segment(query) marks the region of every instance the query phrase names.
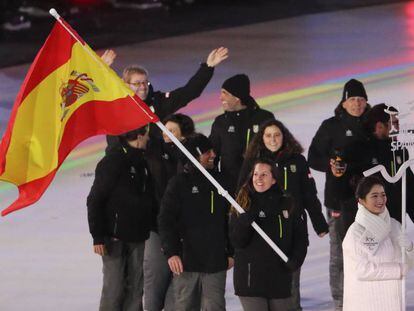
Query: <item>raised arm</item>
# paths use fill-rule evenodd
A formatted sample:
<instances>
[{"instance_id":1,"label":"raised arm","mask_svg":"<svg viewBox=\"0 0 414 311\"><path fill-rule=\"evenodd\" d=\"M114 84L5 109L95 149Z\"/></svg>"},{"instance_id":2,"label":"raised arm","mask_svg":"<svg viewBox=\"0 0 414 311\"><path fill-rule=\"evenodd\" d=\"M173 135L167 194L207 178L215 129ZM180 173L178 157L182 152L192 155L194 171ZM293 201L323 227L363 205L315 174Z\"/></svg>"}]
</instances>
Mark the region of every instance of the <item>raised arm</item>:
<instances>
[{"instance_id":1,"label":"raised arm","mask_svg":"<svg viewBox=\"0 0 414 311\"><path fill-rule=\"evenodd\" d=\"M114 50L108 49L109 50L105 50L105 51L101 57L101 58L105 64L106 64L110 67L113 63L117 55Z\"/></svg>"},{"instance_id":2,"label":"raised arm","mask_svg":"<svg viewBox=\"0 0 414 311\"><path fill-rule=\"evenodd\" d=\"M185 85L167 93L157 92L155 93L153 106L158 117L162 119L169 115L174 113L183 107L184 107L194 99L199 97L213 76L215 66L219 65L223 61L228 58L228 49L221 47L210 52L207 58L206 63L202 63L197 71Z\"/></svg>"},{"instance_id":3,"label":"raised arm","mask_svg":"<svg viewBox=\"0 0 414 311\"><path fill-rule=\"evenodd\" d=\"M226 59L228 58L228 49L224 47L220 47L211 51L208 56L206 62L207 66L211 67L215 67L216 66Z\"/></svg>"}]
</instances>

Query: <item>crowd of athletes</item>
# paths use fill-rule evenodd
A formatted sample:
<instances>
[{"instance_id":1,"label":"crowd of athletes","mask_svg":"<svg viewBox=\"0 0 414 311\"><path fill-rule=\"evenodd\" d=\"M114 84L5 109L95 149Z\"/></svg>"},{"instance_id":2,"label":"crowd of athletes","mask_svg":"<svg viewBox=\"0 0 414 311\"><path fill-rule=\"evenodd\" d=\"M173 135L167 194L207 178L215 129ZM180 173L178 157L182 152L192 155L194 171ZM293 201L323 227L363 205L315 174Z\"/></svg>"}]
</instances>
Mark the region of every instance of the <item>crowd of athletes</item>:
<instances>
[{"instance_id":1,"label":"crowd of athletes","mask_svg":"<svg viewBox=\"0 0 414 311\"><path fill-rule=\"evenodd\" d=\"M250 93L250 80L246 74L237 74L225 80L218 91L223 113L215 117L209 136L197 132L192 117L176 112L200 96L214 74L215 67L228 58L228 49L221 47L212 51L185 85L168 92L156 91L150 81L148 70L141 66L133 65L124 69L122 79L157 115L163 123L209 173L233 196L245 212L239 213L168 137L152 124L118 136L108 136L106 154L96 167L95 179L87 200L89 228L93 239L94 252L103 257L103 284L99 310L225 310L225 289L227 270L233 269L234 290L244 310L302 310L300 300L300 273L309 245L307 223L308 217L316 234L321 238L330 235L330 284L335 310L354 310L357 305L365 306L361 310L395 310L402 297L397 288L413 264L413 245L401 232L401 185L385 183L379 176L370 181L362 178L365 170L379 164L383 164L391 175L408 159L407 149L391 151L390 131L398 128L397 110L388 104L368 105L368 95L361 81L352 79L345 83L342 95L338 94L338 104L333 103L333 117L323 121L313 138L307 157L303 155L304 147L277 115L260 107ZM326 173L324 200L327 212L324 216L310 168ZM251 226L256 222L289 259L285 262ZM407 191L407 214L414 220L413 191ZM114 61L116 54L109 50L101 57L109 66ZM365 300L388 301L373 308ZM401 247L406 249L407 264L401 262ZM356 305L352 292L363 296ZM412 174L408 171L408 185L412 185ZM346 250L341 247L344 240L348 241ZM370 211L371 202L378 211Z\"/></svg>"}]
</instances>

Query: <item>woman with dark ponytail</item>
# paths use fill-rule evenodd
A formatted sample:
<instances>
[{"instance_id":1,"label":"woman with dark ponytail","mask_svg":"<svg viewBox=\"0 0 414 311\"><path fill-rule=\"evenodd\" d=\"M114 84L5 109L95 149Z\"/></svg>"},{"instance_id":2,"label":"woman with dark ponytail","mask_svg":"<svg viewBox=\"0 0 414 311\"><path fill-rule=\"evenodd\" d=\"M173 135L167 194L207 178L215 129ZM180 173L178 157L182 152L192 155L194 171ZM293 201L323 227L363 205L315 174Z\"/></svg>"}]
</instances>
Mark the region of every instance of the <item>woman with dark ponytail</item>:
<instances>
[{"instance_id":1,"label":"woman with dark ponytail","mask_svg":"<svg viewBox=\"0 0 414 311\"><path fill-rule=\"evenodd\" d=\"M246 213L239 214L233 208L230 217L230 239L235 249L234 284L235 294L239 296L244 311L257 310L286 311L292 309L291 293L292 273L301 266L306 255L308 243L304 219L295 212L293 200L282 192L278 185L276 168L271 160L259 159L253 163L252 169L246 182L241 187L236 200ZM289 260L286 264L251 226L254 220L287 256Z\"/></svg>"}]
</instances>

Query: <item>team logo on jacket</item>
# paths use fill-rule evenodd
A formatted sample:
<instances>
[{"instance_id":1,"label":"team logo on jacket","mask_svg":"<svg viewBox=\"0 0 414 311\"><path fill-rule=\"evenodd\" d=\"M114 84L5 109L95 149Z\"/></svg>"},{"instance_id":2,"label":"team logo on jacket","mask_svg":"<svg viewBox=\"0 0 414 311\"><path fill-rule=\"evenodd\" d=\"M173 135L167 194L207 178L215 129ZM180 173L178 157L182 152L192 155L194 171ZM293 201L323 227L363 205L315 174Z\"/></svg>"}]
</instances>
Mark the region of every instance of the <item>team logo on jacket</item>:
<instances>
[{"instance_id":1,"label":"team logo on jacket","mask_svg":"<svg viewBox=\"0 0 414 311\"><path fill-rule=\"evenodd\" d=\"M346 136L349 137L353 136L353 135L352 131L348 129L346 132Z\"/></svg>"},{"instance_id":2,"label":"team logo on jacket","mask_svg":"<svg viewBox=\"0 0 414 311\"><path fill-rule=\"evenodd\" d=\"M261 210L259 213L259 217L261 218L265 218L266 217L266 213L265 215L264 211Z\"/></svg>"},{"instance_id":3,"label":"team logo on jacket","mask_svg":"<svg viewBox=\"0 0 414 311\"><path fill-rule=\"evenodd\" d=\"M378 159L374 157L373 159L372 157L372 161L371 161L373 165L377 165L378 163Z\"/></svg>"},{"instance_id":4,"label":"team logo on jacket","mask_svg":"<svg viewBox=\"0 0 414 311\"><path fill-rule=\"evenodd\" d=\"M290 169L292 173L295 173L297 170L297 168L295 164L291 164L293 165L290 165Z\"/></svg>"},{"instance_id":5,"label":"team logo on jacket","mask_svg":"<svg viewBox=\"0 0 414 311\"><path fill-rule=\"evenodd\" d=\"M397 164L401 165L402 164L402 160L400 156L397 156L396 158Z\"/></svg>"},{"instance_id":6,"label":"team logo on jacket","mask_svg":"<svg viewBox=\"0 0 414 311\"><path fill-rule=\"evenodd\" d=\"M193 186L192 189L192 193L195 194L195 193L199 193L199 190L197 186Z\"/></svg>"},{"instance_id":7,"label":"team logo on jacket","mask_svg":"<svg viewBox=\"0 0 414 311\"><path fill-rule=\"evenodd\" d=\"M162 156L162 159L163 157L166 161L167 160L169 159L169 155L166 153L165 152Z\"/></svg>"},{"instance_id":8,"label":"team logo on jacket","mask_svg":"<svg viewBox=\"0 0 414 311\"><path fill-rule=\"evenodd\" d=\"M231 125L230 127L229 125L228 132L230 133L234 133L235 131L235 126Z\"/></svg>"},{"instance_id":9,"label":"team logo on jacket","mask_svg":"<svg viewBox=\"0 0 414 311\"><path fill-rule=\"evenodd\" d=\"M136 174L136 170L132 165L130 168L130 173L132 174Z\"/></svg>"},{"instance_id":10,"label":"team logo on jacket","mask_svg":"<svg viewBox=\"0 0 414 311\"><path fill-rule=\"evenodd\" d=\"M363 243L370 251L375 251L377 248L379 244L378 240L377 242L375 238L376 237L369 236L365 236Z\"/></svg>"},{"instance_id":11,"label":"team logo on jacket","mask_svg":"<svg viewBox=\"0 0 414 311\"><path fill-rule=\"evenodd\" d=\"M285 219L288 219L289 218L289 214L288 210L283 210L282 213Z\"/></svg>"},{"instance_id":12,"label":"team logo on jacket","mask_svg":"<svg viewBox=\"0 0 414 311\"><path fill-rule=\"evenodd\" d=\"M254 124L256 125L253 125L253 131L254 133L258 133L259 129L259 125L258 124Z\"/></svg>"}]
</instances>

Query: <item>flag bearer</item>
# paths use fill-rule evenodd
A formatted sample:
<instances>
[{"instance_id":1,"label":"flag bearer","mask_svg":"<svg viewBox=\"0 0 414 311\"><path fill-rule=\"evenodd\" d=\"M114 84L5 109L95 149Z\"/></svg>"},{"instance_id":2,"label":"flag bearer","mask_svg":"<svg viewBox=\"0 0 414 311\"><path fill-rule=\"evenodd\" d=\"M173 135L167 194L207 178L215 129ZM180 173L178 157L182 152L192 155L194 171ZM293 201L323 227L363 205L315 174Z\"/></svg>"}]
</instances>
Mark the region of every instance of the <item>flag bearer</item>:
<instances>
[{"instance_id":1,"label":"flag bearer","mask_svg":"<svg viewBox=\"0 0 414 311\"><path fill-rule=\"evenodd\" d=\"M184 172L171 179L168 185L162 201L159 217L159 231L163 248L171 270L174 274L173 283L175 298L175 310L200 310L200 305L203 310L225 310L225 298L226 270L233 266L232 253L228 243L227 226L228 204L224 197L218 194L216 189L201 172L190 163L186 163ZM210 172L219 182L223 182L222 176L214 170L215 153L209 140L200 133L193 137L188 139L186 146L204 168Z\"/></svg>"}]
</instances>

